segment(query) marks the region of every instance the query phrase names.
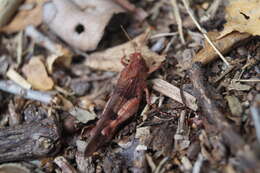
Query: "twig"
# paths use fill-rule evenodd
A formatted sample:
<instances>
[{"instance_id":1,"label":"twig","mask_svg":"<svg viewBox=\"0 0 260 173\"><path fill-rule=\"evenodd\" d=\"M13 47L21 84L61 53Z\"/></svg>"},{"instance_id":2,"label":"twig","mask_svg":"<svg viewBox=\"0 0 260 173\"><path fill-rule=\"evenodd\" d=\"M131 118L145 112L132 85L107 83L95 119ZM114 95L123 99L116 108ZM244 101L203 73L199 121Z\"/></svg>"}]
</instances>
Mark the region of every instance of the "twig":
<instances>
[{"instance_id":1,"label":"twig","mask_svg":"<svg viewBox=\"0 0 260 173\"><path fill-rule=\"evenodd\" d=\"M230 64L226 59L216 47L207 35L206 30L205 32L195 18L195 16L194 16L192 11L191 10L187 1L188 0L182 0L183 4L184 4L185 8L187 11L189 15L195 24L196 26L203 35L208 42L216 52L223 61L227 66L230 66Z\"/></svg>"},{"instance_id":2,"label":"twig","mask_svg":"<svg viewBox=\"0 0 260 173\"><path fill-rule=\"evenodd\" d=\"M44 47L49 51L56 54L57 52L57 47L55 43L54 43L47 37L40 32L33 26L28 26L25 30L25 35L29 36L29 37L33 38L33 42L34 41L38 44Z\"/></svg>"},{"instance_id":3,"label":"twig","mask_svg":"<svg viewBox=\"0 0 260 173\"><path fill-rule=\"evenodd\" d=\"M170 158L166 157L165 158L161 160L159 164L155 170L154 173L159 173L162 167L169 159Z\"/></svg>"},{"instance_id":4,"label":"twig","mask_svg":"<svg viewBox=\"0 0 260 173\"><path fill-rule=\"evenodd\" d=\"M55 98L55 96L45 92L36 91L29 89L22 88L22 87L18 85L11 81L7 80L0 80L0 90L17 95L21 96L25 98L35 100L48 104L52 103L52 102Z\"/></svg>"},{"instance_id":5,"label":"twig","mask_svg":"<svg viewBox=\"0 0 260 173\"><path fill-rule=\"evenodd\" d=\"M164 95L169 97L177 101L178 102L183 104L183 101L181 97L180 90L179 88L161 79L154 79L153 81L152 79L153 89L163 94ZM186 100L186 103L189 108L195 111L196 111L198 107L196 103L196 98L190 94L184 91L184 93L183 94Z\"/></svg>"},{"instance_id":6,"label":"twig","mask_svg":"<svg viewBox=\"0 0 260 173\"><path fill-rule=\"evenodd\" d=\"M260 79L234 79L234 81L239 82L260 82Z\"/></svg>"},{"instance_id":7,"label":"twig","mask_svg":"<svg viewBox=\"0 0 260 173\"><path fill-rule=\"evenodd\" d=\"M177 32L174 32L170 33L159 33L154 35L149 38L152 39L163 37L173 36L177 35Z\"/></svg>"},{"instance_id":8,"label":"twig","mask_svg":"<svg viewBox=\"0 0 260 173\"><path fill-rule=\"evenodd\" d=\"M217 83L218 82L229 73L233 70L235 66L231 66L221 74L214 82Z\"/></svg>"},{"instance_id":9,"label":"twig","mask_svg":"<svg viewBox=\"0 0 260 173\"><path fill-rule=\"evenodd\" d=\"M176 0L171 0L171 3L173 7L173 11L177 22L178 27L178 31L180 35L181 41L183 45L185 44L185 40L184 38L182 24L182 20L180 14L179 8L177 3Z\"/></svg>"},{"instance_id":10,"label":"twig","mask_svg":"<svg viewBox=\"0 0 260 173\"><path fill-rule=\"evenodd\" d=\"M149 154L145 154L146 158L147 161L149 166L150 166L152 172L154 172L156 168L156 166L152 158Z\"/></svg>"},{"instance_id":11,"label":"twig","mask_svg":"<svg viewBox=\"0 0 260 173\"><path fill-rule=\"evenodd\" d=\"M17 39L17 64L20 65L22 61L23 47L23 31L20 31L18 36Z\"/></svg>"},{"instance_id":12,"label":"twig","mask_svg":"<svg viewBox=\"0 0 260 173\"><path fill-rule=\"evenodd\" d=\"M54 161L61 169L62 171L62 173L77 173L77 172L74 167L70 165L68 161L62 156L59 156L55 158Z\"/></svg>"},{"instance_id":13,"label":"twig","mask_svg":"<svg viewBox=\"0 0 260 173\"><path fill-rule=\"evenodd\" d=\"M200 173L200 172L204 159L203 155L200 153L198 156L198 157L195 163L194 162L194 166L192 172L193 173Z\"/></svg>"},{"instance_id":14,"label":"twig","mask_svg":"<svg viewBox=\"0 0 260 173\"><path fill-rule=\"evenodd\" d=\"M260 96L259 94L257 95L256 96L251 107L250 108L251 114L255 127L257 139L260 144Z\"/></svg>"},{"instance_id":15,"label":"twig","mask_svg":"<svg viewBox=\"0 0 260 173\"><path fill-rule=\"evenodd\" d=\"M200 21L202 23L206 22L212 19L216 14L216 13L218 10L221 4L222 0L216 0L214 1L213 1L211 5L208 9L205 16L202 17Z\"/></svg>"}]
</instances>

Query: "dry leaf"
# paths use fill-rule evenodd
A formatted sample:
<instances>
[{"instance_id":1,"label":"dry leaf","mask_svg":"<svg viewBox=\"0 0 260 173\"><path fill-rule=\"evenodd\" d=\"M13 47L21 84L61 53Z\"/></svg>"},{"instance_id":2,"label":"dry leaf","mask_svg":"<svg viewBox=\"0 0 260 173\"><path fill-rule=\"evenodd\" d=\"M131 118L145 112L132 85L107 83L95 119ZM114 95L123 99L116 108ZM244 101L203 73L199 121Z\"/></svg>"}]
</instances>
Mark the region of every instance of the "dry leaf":
<instances>
[{"instance_id":1,"label":"dry leaf","mask_svg":"<svg viewBox=\"0 0 260 173\"><path fill-rule=\"evenodd\" d=\"M95 119L98 116L93 112L91 112L84 109L82 109L78 107L75 107L73 108L69 111L72 116L73 114L74 118L75 116L77 120L82 123L86 123L90 121Z\"/></svg>"},{"instance_id":2,"label":"dry leaf","mask_svg":"<svg viewBox=\"0 0 260 173\"><path fill-rule=\"evenodd\" d=\"M140 51L142 55L150 69L152 69L156 67L159 67L164 60L165 60L165 56L163 55L159 55L154 52L153 52L145 45L144 44L147 34L145 33L137 37L132 41L130 41L121 45L107 49L104 51L94 53L90 55L87 59L85 63L89 67L101 70L118 72L122 70L123 69L123 65L121 63L121 58L125 56L129 58L129 57L132 53L136 52L136 48L134 47L133 42L137 44L137 48L141 50Z\"/></svg>"},{"instance_id":3,"label":"dry leaf","mask_svg":"<svg viewBox=\"0 0 260 173\"><path fill-rule=\"evenodd\" d=\"M51 73L53 72L53 67L55 63L61 64L65 66L65 67L69 67L71 63L72 59L72 55L71 51L67 50L69 49L64 48L61 46L57 44L54 46L56 47L56 51L57 53L50 55L47 59L46 65L47 65L48 72Z\"/></svg>"},{"instance_id":4,"label":"dry leaf","mask_svg":"<svg viewBox=\"0 0 260 173\"><path fill-rule=\"evenodd\" d=\"M229 107L231 111L232 115L239 116L241 115L243 110L242 107L242 106L238 98L234 96L227 96L225 97L228 102Z\"/></svg>"},{"instance_id":5,"label":"dry leaf","mask_svg":"<svg viewBox=\"0 0 260 173\"><path fill-rule=\"evenodd\" d=\"M33 88L44 91L52 89L54 85L53 81L48 75L44 65L40 57L33 57L29 62L29 63L24 66L23 66L22 70L26 77L28 82L32 85Z\"/></svg>"},{"instance_id":6,"label":"dry leaf","mask_svg":"<svg viewBox=\"0 0 260 173\"><path fill-rule=\"evenodd\" d=\"M210 32L209 31L208 36L221 53L224 54L228 53L230 50L237 46L243 41L248 40L246 39L250 38L250 34L244 33L234 32L219 39L217 39L219 35L219 33L217 32ZM216 52L208 42L206 42L205 45L205 47L199 51L193 59L193 62L200 62L204 64L207 64L213 61L219 57L219 56Z\"/></svg>"},{"instance_id":7,"label":"dry leaf","mask_svg":"<svg viewBox=\"0 0 260 173\"><path fill-rule=\"evenodd\" d=\"M5 32L10 33L16 32L24 29L26 26L31 25L37 26L42 23L42 8L43 4L48 0L27 0L23 3L25 4L29 4L33 5L33 8L29 10L20 10L12 21L6 26L1 29L0 30Z\"/></svg>"},{"instance_id":8,"label":"dry leaf","mask_svg":"<svg viewBox=\"0 0 260 173\"><path fill-rule=\"evenodd\" d=\"M120 6L116 4L111 0L62 0L52 0L44 5L43 10L43 20L49 27L52 30L65 41L70 45L75 48L82 50L82 51L93 50L96 48L103 35L106 26L110 20L113 15L124 11Z\"/></svg>"},{"instance_id":9,"label":"dry leaf","mask_svg":"<svg viewBox=\"0 0 260 173\"><path fill-rule=\"evenodd\" d=\"M259 31L260 23L260 19L259 21L260 13L260 9L259 11L260 4L260 0L230 0L230 4L227 6L226 11L226 18L227 22L224 26L224 30L221 33L220 37L222 37L232 32L233 31L238 31L242 33L244 32L249 33L253 35L260 35L260 29Z\"/></svg>"}]
</instances>

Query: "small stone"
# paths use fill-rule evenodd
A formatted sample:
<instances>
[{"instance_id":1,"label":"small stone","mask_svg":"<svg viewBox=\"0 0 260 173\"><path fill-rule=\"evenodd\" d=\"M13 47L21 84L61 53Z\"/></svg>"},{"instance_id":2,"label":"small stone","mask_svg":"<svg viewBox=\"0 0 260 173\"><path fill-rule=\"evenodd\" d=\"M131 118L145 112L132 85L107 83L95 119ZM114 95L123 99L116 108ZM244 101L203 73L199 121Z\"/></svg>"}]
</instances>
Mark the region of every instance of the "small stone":
<instances>
[{"instance_id":1,"label":"small stone","mask_svg":"<svg viewBox=\"0 0 260 173\"><path fill-rule=\"evenodd\" d=\"M90 82L84 81L75 80L73 81L72 79L70 86L70 87L75 94L75 95L79 96L83 96L84 95L88 92L91 87L92 86L88 83Z\"/></svg>"}]
</instances>

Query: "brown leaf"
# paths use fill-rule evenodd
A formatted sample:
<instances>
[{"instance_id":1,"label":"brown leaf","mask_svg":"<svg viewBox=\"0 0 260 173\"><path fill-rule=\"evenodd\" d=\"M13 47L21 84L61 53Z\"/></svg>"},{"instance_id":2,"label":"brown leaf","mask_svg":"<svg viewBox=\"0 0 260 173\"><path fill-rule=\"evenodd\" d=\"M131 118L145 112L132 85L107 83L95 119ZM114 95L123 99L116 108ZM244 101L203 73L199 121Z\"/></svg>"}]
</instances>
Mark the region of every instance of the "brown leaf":
<instances>
[{"instance_id":1,"label":"brown leaf","mask_svg":"<svg viewBox=\"0 0 260 173\"><path fill-rule=\"evenodd\" d=\"M259 31L260 23L260 19L259 21L260 13L259 7L260 5L260 1L258 0L230 0L230 4L227 6L226 11L226 18L227 22L224 26L224 30L221 33L220 37L222 37L232 32L233 31L238 31L242 33L245 32L254 35L260 35L260 29Z\"/></svg>"},{"instance_id":2,"label":"brown leaf","mask_svg":"<svg viewBox=\"0 0 260 173\"><path fill-rule=\"evenodd\" d=\"M110 48L104 51L98 52L96 52L90 55L87 59L85 63L89 67L101 70L118 72L122 70L123 69L123 65L121 63L121 58L125 56L127 57L138 50L135 49L140 49L140 51L142 55L150 69L152 69L160 66L163 61L165 60L165 56L163 55L158 55L157 53L153 52L145 45L144 46L145 39L147 35L144 33L137 37L132 41ZM136 47L132 44L135 43L138 45Z\"/></svg>"},{"instance_id":3,"label":"brown leaf","mask_svg":"<svg viewBox=\"0 0 260 173\"><path fill-rule=\"evenodd\" d=\"M40 57L33 57L29 62L29 63L24 66L23 66L22 70L26 77L28 81L32 86L33 88L44 91L52 89L54 85L53 81L48 75L45 67Z\"/></svg>"},{"instance_id":4,"label":"brown leaf","mask_svg":"<svg viewBox=\"0 0 260 173\"><path fill-rule=\"evenodd\" d=\"M219 34L218 32L209 32L208 35L209 36L211 40L221 53L225 54L229 52L232 49L237 46L243 41L248 40L246 39L250 38L250 34L244 33L234 32L227 35L226 36L219 39L218 40ZM199 51L196 55L193 60L193 62L200 62L204 64L207 64L213 61L219 57L218 55L211 45L207 42L205 43L205 47Z\"/></svg>"},{"instance_id":5,"label":"brown leaf","mask_svg":"<svg viewBox=\"0 0 260 173\"><path fill-rule=\"evenodd\" d=\"M43 19L50 29L53 31L66 42L73 47L79 49L83 51L94 50L97 46L103 35L105 27L109 22L113 15L120 13L124 11L120 6L116 4L111 0L87 0L68 0L64 1L58 0L52 0L44 5L43 10Z\"/></svg>"},{"instance_id":6,"label":"brown leaf","mask_svg":"<svg viewBox=\"0 0 260 173\"><path fill-rule=\"evenodd\" d=\"M48 0L27 0L23 3L33 5L33 8L29 10L20 10L12 21L6 26L1 29L0 30L5 32L10 33L16 32L22 30L29 25L32 25L37 26L42 23L42 5Z\"/></svg>"}]
</instances>

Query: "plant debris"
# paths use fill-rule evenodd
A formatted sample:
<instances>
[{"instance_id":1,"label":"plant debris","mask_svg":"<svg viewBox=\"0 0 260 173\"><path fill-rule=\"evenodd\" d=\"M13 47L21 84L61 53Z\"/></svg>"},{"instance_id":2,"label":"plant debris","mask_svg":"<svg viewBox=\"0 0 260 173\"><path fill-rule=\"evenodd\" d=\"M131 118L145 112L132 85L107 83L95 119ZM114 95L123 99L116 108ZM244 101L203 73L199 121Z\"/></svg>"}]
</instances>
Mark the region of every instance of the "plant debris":
<instances>
[{"instance_id":1,"label":"plant debris","mask_svg":"<svg viewBox=\"0 0 260 173\"><path fill-rule=\"evenodd\" d=\"M72 173L121 172L186 173L223 172L232 173L259 172L260 114L259 98L260 84L260 40L258 36L258 0L217 0L197 1L181 0L142 1L122 0L29 0L19 1L1 0L0 6L0 55L0 172L63 172Z\"/></svg>"}]
</instances>

